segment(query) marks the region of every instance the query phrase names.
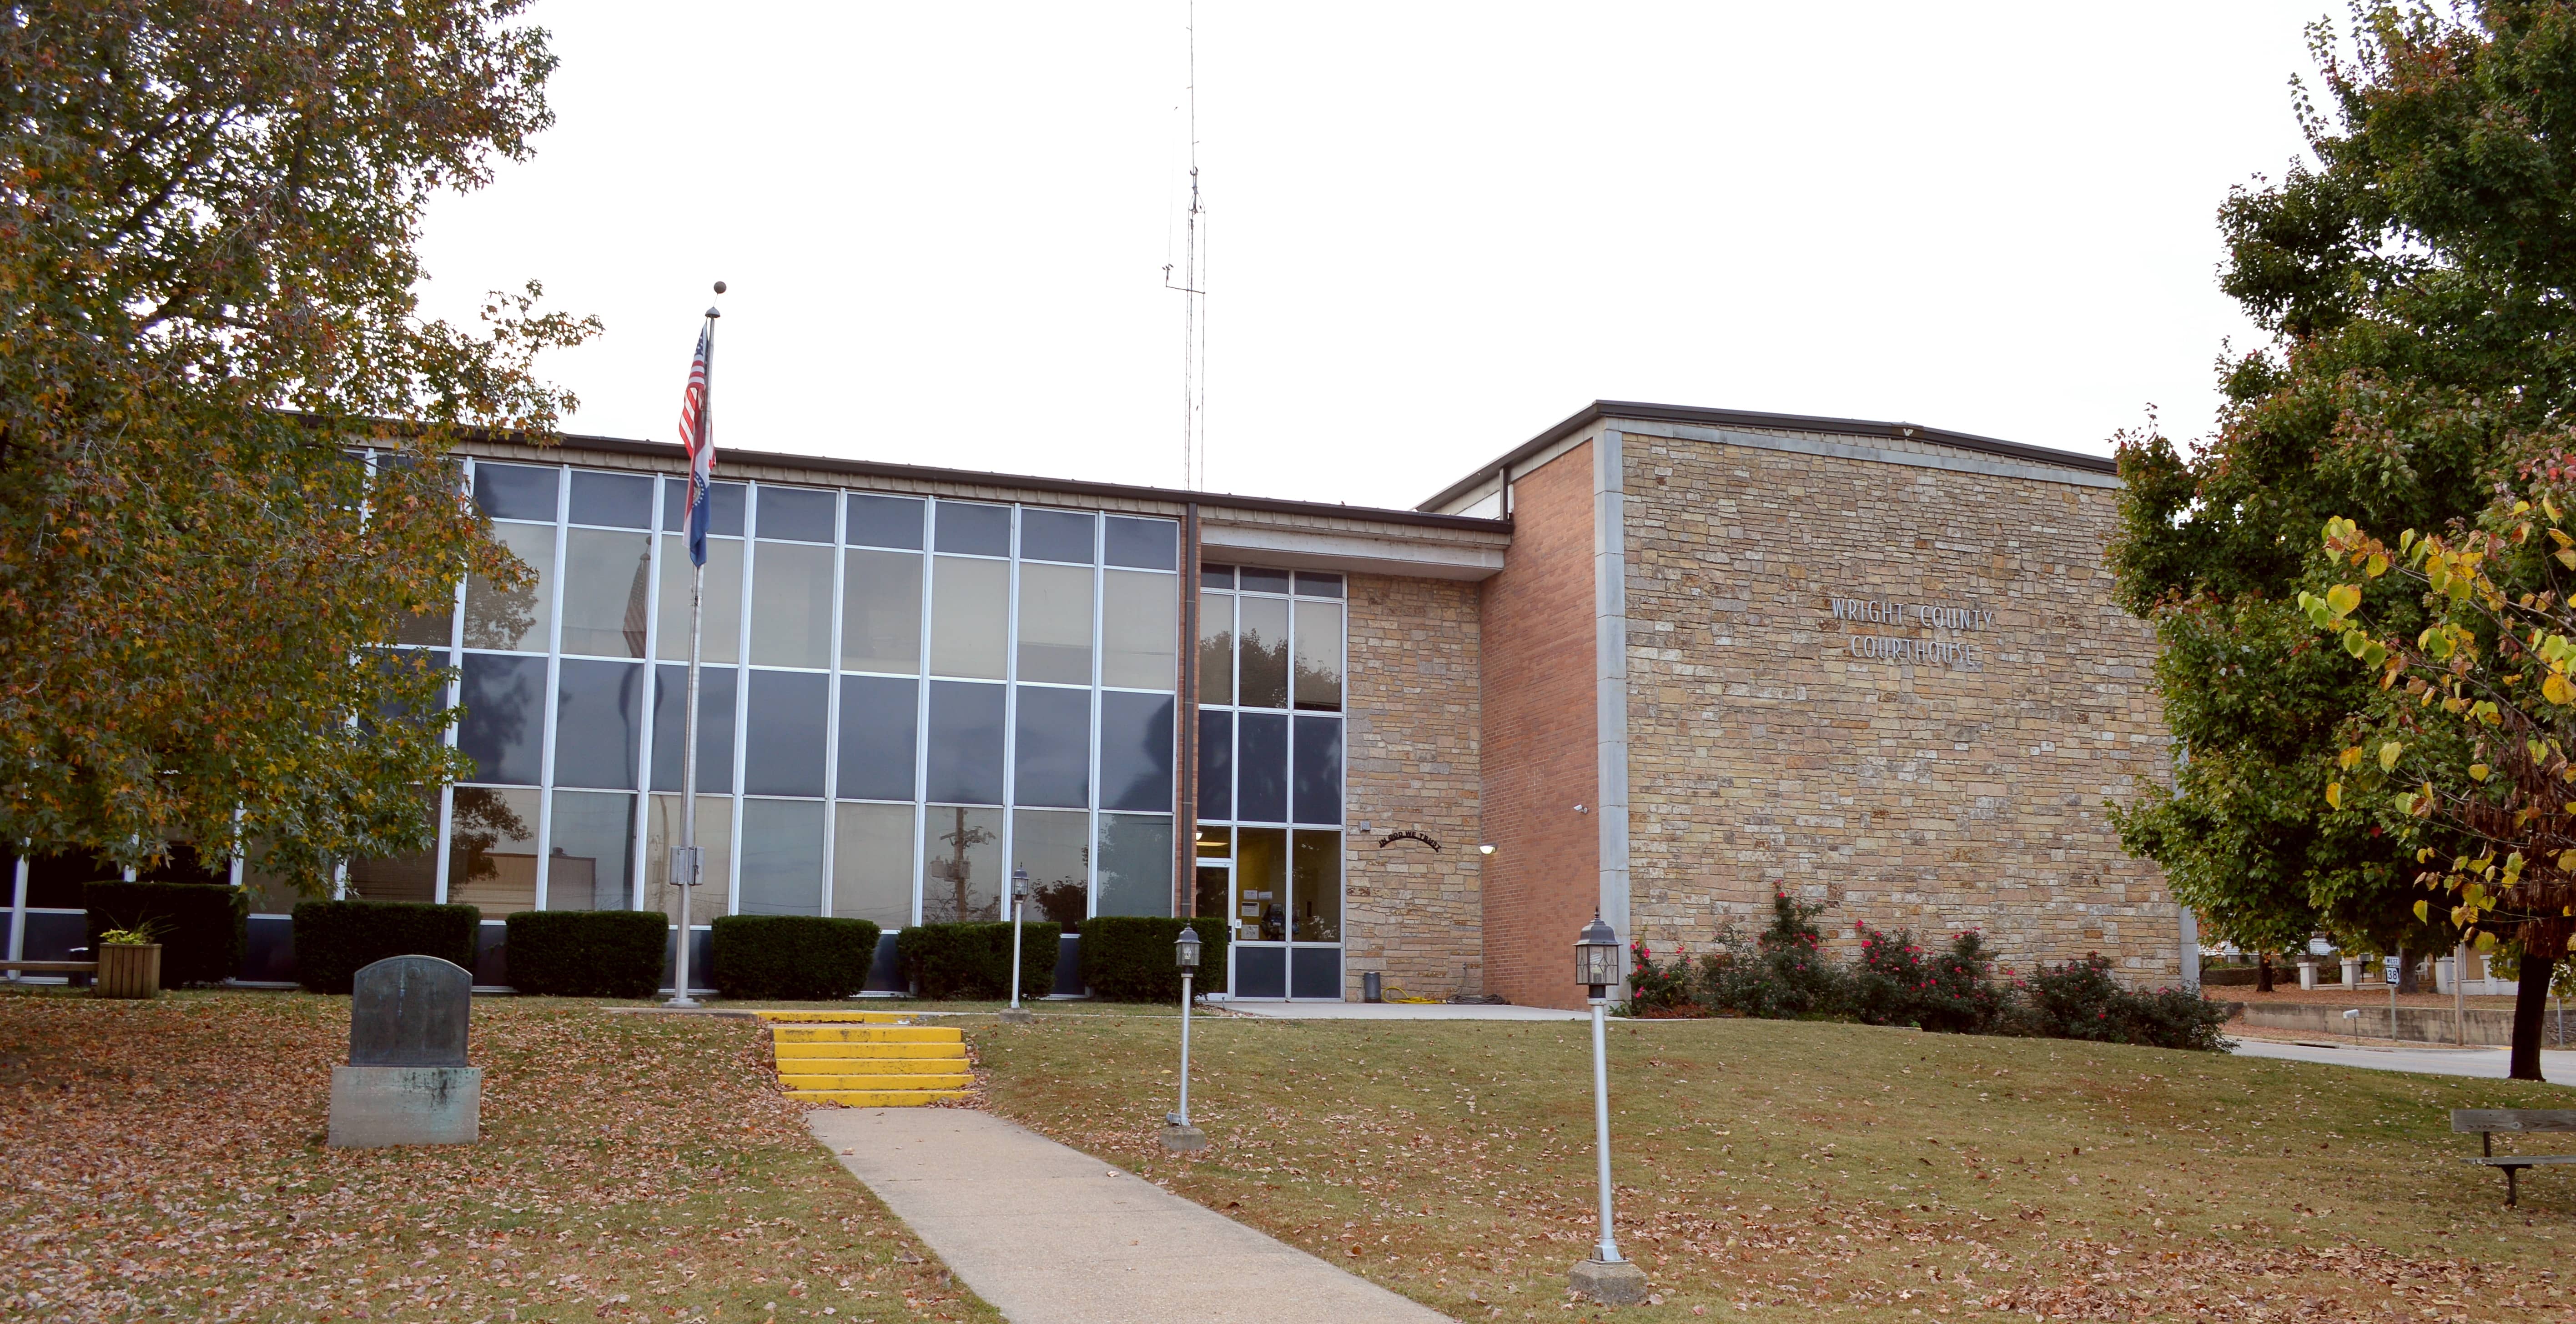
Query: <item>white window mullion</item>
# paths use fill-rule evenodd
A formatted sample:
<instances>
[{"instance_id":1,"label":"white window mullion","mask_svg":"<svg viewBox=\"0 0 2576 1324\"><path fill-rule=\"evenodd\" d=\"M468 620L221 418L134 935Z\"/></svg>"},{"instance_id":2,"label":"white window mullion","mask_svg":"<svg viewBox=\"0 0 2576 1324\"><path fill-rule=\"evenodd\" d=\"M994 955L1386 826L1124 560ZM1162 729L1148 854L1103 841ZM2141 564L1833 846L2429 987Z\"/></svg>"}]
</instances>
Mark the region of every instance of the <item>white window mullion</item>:
<instances>
[{"instance_id":1,"label":"white window mullion","mask_svg":"<svg viewBox=\"0 0 2576 1324\"><path fill-rule=\"evenodd\" d=\"M547 910L555 751L560 704L563 591L569 539L569 493L571 473L569 466L558 466L558 503L554 532L554 552L549 589L554 595L550 606L540 751L539 809L535 849L537 854L532 909Z\"/></svg>"},{"instance_id":2,"label":"white window mullion","mask_svg":"<svg viewBox=\"0 0 2576 1324\"><path fill-rule=\"evenodd\" d=\"M742 837L742 805L747 776L747 739L753 580L756 556L757 483L743 484L744 502L743 552L738 604L734 733L729 864L725 915L739 914L739 886L742 861L746 845Z\"/></svg>"},{"instance_id":3,"label":"white window mullion","mask_svg":"<svg viewBox=\"0 0 2576 1324\"><path fill-rule=\"evenodd\" d=\"M646 909L645 880L649 875L650 833L653 755L660 674L658 656L663 564L663 478L655 476L648 520L647 547L647 609L639 724L639 755L633 783L637 796L630 832L629 908Z\"/></svg>"},{"instance_id":4,"label":"white window mullion","mask_svg":"<svg viewBox=\"0 0 2576 1324\"><path fill-rule=\"evenodd\" d=\"M1001 793L1002 847L1000 877L996 880L1001 900L1001 919L1010 917L1012 880L1018 865L1015 833L1016 821L1016 713L1018 701L1017 652L1020 625L1019 614L1020 572L1019 540L1021 507L1009 507L1010 530L1008 541L1005 648L1004 756Z\"/></svg>"},{"instance_id":5,"label":"white window mullion","mask_svg":"<svg viewBox=\"0 0 2576 1324\"><path fill-rule=\"evenodd\" d=\"M830 623L826 645L826 710L822 876L817 913L826 917L833 914L837 834L837 761L841 698L842 620L846 558L845 550L846 494L835 488L835 533L832 546L831 598L828 613Z\"/></svg>"},{"instance_id":6,"label":"white window mullion","mask_svg":"<svg viewBox=\"0 0 2576 1324\"><path fill-rule=\"evenodd\" d=\"M929 668L932 623L936 609L934 598L935 578L932 573L936 542L936 523L941 502L926 500L920 563L922 604L916 676L915 791L914 797L915 825L911 863L912 883L912 924L923 923L924 890L926 885L927 820L926 793L930 677Z\"/></svg>"}]
</instances>

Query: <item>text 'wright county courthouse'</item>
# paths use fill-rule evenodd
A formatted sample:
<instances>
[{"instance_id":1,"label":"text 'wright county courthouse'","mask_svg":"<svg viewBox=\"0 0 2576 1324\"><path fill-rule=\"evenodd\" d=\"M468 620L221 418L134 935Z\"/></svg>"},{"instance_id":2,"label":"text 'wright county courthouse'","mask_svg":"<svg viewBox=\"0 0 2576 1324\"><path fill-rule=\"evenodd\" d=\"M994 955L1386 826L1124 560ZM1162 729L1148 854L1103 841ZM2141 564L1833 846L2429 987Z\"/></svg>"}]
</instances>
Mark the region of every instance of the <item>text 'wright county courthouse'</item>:
<instances>
[{"instance_id":1,"label":"text 'wright county courthouse'","mask_svg":"<svg viewBox=\"0 0 2576 1324\"><path fill-rule=\"evenodd\" d=\"M710 545L699 841L710 849L695 922L728 912L854 915L885 925L995 917L1012 867L1029 869L1048 917L1191 913L1238 925L1225 989L1237 998L1355 998L1367 971L1411 995L1498 994L1517 1003L1575 1005L1569 944L1595 910L1656 949L1703 948L1730 917L1759 926L1774 886L1838 903L1834 917L1936 935L1976 926L2013 965L2102 951L2133 984L2176 979L2189 932L2152 866L2123 855L2104 809L2168 774L2168 739L2150 683L2153 633L2114 605L2102 557L2119 487L2108 460L1908 425L1600 402L1406 512L726 450ZM471 446L466 477L498 536L539 573L533 599L467 583L450 618L421 624L400 642L448 652L467 714L454 734L480 771L439 798L442 850L347 867L356 895L475 903L487 914L484 980L507 982L500 916L524 908L660 907L677 816L689 563L676 530L685 468L677 445L576 437L557 447ZM9 954L41 959L82 941L78 897L42 858L18 865ZM287 974L285 895L254 877L250 978Z\"/></svg>"}]
</instances>

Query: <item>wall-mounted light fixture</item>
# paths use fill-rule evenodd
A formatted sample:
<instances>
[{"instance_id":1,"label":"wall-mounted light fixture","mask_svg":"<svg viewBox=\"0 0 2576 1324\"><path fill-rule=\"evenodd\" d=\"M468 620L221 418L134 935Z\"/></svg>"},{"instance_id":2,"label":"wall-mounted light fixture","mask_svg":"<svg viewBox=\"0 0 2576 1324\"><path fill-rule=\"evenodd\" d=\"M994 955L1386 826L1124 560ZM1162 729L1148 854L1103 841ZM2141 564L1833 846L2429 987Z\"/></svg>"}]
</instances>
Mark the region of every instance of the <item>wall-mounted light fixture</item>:
<instances>
[{"instance_id":1,"label":"wall-mounted light fixture","mask_svg":"<svg viewBox=\"0 0 2576 1324\"><path fill-rule=\"evenodd\" d=\"M1585 804L1578 803L1573 806L1575 812L1580 813L1589 813Z\"/></svg>"},{"instance_id":2,"label":"wall-mounted light fixture","mask_svg":"<svg viewBox=\"0 0 2576 1324\"><path fill-rule=\"evenodd\" d=\"M1481 843L1478 848L1480 854L1489 856L1495 853L1496 847L1490 843Z\"/></svg>"}]
</instances>

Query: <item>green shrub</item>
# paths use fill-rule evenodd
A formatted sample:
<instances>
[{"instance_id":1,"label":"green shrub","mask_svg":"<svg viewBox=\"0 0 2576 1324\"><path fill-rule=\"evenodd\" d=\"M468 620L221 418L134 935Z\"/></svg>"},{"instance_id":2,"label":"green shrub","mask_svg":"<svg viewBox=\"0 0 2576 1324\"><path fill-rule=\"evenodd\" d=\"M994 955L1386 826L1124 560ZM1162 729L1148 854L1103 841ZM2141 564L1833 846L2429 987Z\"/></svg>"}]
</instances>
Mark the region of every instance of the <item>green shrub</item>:
<instances>
[{"instance_id":1,"label":"green shrub","mask_svg":"<svg viewBox=\"0 0 2576 1324\"><path fill-rule=\"evenodd\" d=\"M1821 950L1822 934L1814 919L1827 907L1821 903L1806 903L1775 889L1773 920L1757 938L1748 942L1731 922L1718 936L1720 950L1703 958L1701 969L1702 1000L1711 1008L1757 1018L1787 1019L1844 1015L1850 996L1850 978Z\"/></svg>"},{"instance_id":2,"label":"green shrub","mask_svg":"<svg viewBox=\"0 0 2576 1324\"><path fill-rule=\"evenodd\" d=\"M2023 995L2013 1028L2024 1033L2046 1037L2186 1049L2217 1050L2226 1047L2220 1028L2230 1015L2230 1006L2183 989L2136 992L2122 988L2110 977L2111 960L2096 953L2058 966L2041 965L2027 981L2013 981Z\"/></svg>"},{"instance_id":3,"label":"green shrub","mask_svg":"<svg viewBox=\"0 0 2576 1324\"><path fill-rule=\"evenodd\" d=\"M1203 945L1196 992L1224 991L1229 932L1222 916L1193 919L1126 916L1095 916L1084 921L1078 950L1082 982L1095 997L1114 1001L1177 1003L1181 985L1173 947L1183 926L1194 927Z\"/></svg>"},{"instance_id":4,"label":"green shrub","mask_svg":"<svg viewBox=\"0 0 2576 1324\"><path fill-rule=\"evenodd\" d=\"M711 926L710 979L724 997L750 999L834 999L848 997L862 990L879 944L880 926L867 920L805 916L735 916L718 917Z\"/></svg>"},{"instance_id":5,"label":"green shrub","mask_svg":"<svg viewBox=\"0 0 2576 1324\"><path fill-rule=\"evenodd\" d=\"M149 882L99 881L83 884L82 895L87 914L87 941L94 953L105 930L151 927L162 946L161 981L166 988L219 983L240 971L246 947L247 892L226 885Z\"/></svg>"},{"instance_id":6,"label":"green shrub","mask_svg":"<svg viewBox=\"0 0 2576 1324\"><path fill-rule=\"evenodd\" d=\"M398 955L427 955L447 960L471 971L476 965L481 911L473 906L355 900L301 901L292 912L292 940L298 981L311 992L350 993L355 973L375 961Z\"/></svg>"},{"instance_id":7,"label":"green shrub","mask_svg":"<svg viewBox=\"0 0 2576 1324\"><path fill-rule=\"evenodd\" d=\"M532 911L512 913L506 917L507 967L510 984L521 994L650 999L660 986L670 928L668 919L656 912L612 911Z\"/></svg>"},{"instance_id":8,"label":"green shrub","mask_svg":"<svg viewBox=\"0 0 2576 1324\"><path fill-rule=\"evenodd\" d=\"M1993 958L1976 930L1957 932L1946 952L1929 953L1914 943L1908 930L1885 933L1857 923L1861 952L1849 972L1850 1014L1867 1025L1915 1026L1934 1032L1979 1034L1994 1032L2006 1015L2008 996L1992 974Z\"/></svg>"},{"instance_id":9,"label":"green shrub","mask_svg":"<svg viewBox=\"0 0 2576 1324\"><path fill-rule=\"evenodd\" d=\"M1009 995L1013 926L1005 922L969 922L916 925L899 932L897 951L902 968L923 997L942 999L1006 999ZM1061 926L1052 922L1026 922L1023 926L1023 964L1020 986L1022 998L1044 997L1052 990ZM1086 932L1099 921L1085 920Z\"/></svg>"}]
</instances>

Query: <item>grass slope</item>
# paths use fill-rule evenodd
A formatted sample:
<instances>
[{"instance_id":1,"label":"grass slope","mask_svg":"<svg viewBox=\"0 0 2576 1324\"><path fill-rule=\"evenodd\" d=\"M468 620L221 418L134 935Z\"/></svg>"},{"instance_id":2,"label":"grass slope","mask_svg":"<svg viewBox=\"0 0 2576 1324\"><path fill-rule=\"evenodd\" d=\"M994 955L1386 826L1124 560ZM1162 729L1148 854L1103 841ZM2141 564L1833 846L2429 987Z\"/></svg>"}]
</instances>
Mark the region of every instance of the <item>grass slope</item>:
<instances>
[{"instance_id":1,"label":"grass slope","mask_svg":"<svg viewBox=\"0 0 2576 1324\"><path fill-rule=\"evenodd\" d=\"M1613 1025L1611 1059L1620 1247L1649 1270L1658 1300L1634 1314L1679 1318L1785 1308L1891 1319L1994 1312L2078 1319L2461 1319L2566 1319L2576 1314L2576 1285L2558 1265L2576 1248L2576 1180L2564 1169L2526 1173L2522 1208L2503 1211L2501 1175L2461 1163L2477 1141L2449 1133L2446 1109L2464 1106L2576 1106L2569 1090L2069 1042L1953 1037L1844 1025L1724 1020ZM1563 1318L1565 1272L1594 1241L1588 1026L1570 1023L1199 1020L1194 1038L1193 1118L1214 1141L1203 1159L1168 1159L1155 1138L1171 1099L1177 1036L1167 1022L1065 1019L1033 1027L970 1027L989 1107L1459 1318Z\"/></svg>"},{"instance_id":2,"label":"grass slope","mask_svg":"<svg viewBox=\"0 0 2576 1324\"><path fill-rule=\"evenodd\" d=\"M0 1003L0 1318L55 1321L141 1318L295 1320L998 1320L804 1130L800 1109L778 1095L762 1029L740 1020L604 1015L582 1000L482 999L474 1005L471 1059L485 1071L480 1145L343 1151L324 1147L330 1067L347 1059L348 999L292 994L179 994L144 1003L13 992Z\"/></svg>"}]
</instances>

